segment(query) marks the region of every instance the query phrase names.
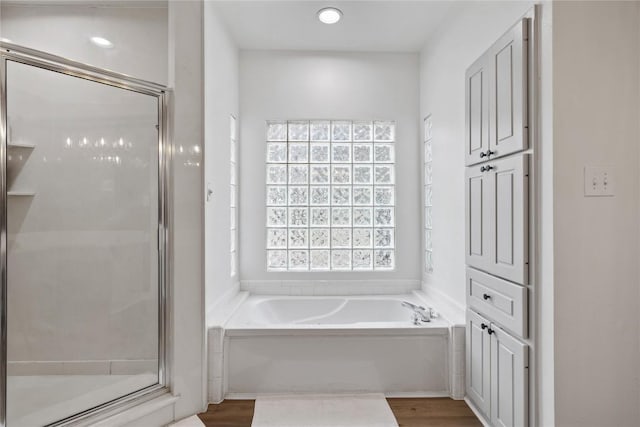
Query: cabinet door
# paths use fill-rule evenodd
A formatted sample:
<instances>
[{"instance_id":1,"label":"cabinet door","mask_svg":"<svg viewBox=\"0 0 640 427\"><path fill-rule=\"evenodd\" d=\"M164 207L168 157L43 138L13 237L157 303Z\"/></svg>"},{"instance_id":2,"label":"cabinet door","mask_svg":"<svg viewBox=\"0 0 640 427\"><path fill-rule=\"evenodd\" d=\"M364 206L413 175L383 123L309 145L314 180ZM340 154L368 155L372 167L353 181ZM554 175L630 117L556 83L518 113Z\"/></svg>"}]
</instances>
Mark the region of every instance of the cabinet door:
<instances>
[{"instance_id":1,"label":"cabinet door","mask_svg":"<svg viewBox=\"0 0 640 427\"><path fill-rule=\"evenodd\" d=\"M528 422L528 347L514 338L495 325L491 323L491 422L494 427L501 427L526 426Z\"/></svg>"},{"instance_id":2,"label":"cabinet door","mask_svg":"<svg viewBox=\"0 0 640 427\"><path fill-rule=\"evenodd\" d=\"M491 209L491 225L487 228L491 233L490 243L491 247L489 265L486 271L499 277L524 285L528 285L528 153L518 156L489 162L486 167L490 168L489 173Z\"/></svg>"},{"instance_id":3,"label":"cabinet door","mask_svg":"<svg viewBox=\"0 0 640 427\"><path fill-rule=\"evenodd\" d=\"M523 19L506 34L499 39L488 52L493 71L490 86L491 93L490 118L491 122L490 141L491 158L499 157L523 150L528 147L528 127L527 96L528 82L527 39L528 19Z\"/></svg>"},{"instance_id":4,"label":"cabinet door","mask_svg":"<svg viewBox=\"0 0 640 427\"><path fill-rule=\"evenodd\" d=\"M466 168L465 172L466 188L466 216L465 220L466 230L466 264L482 270L488 270L491 262L492 214L491 193L490 182L491 174L484 171L484 166L474 166Z\"/></svg>"},{"instance_id":5,"label":"cabinet door","mask_svg":"<svg viewBox=\"0 0 640 427\"><path fill-rule=\"evenodd\" d=\"M489 85L491 78L490 62L488 57L485 55L468 68L465 76L466 82L465 145L466 149L465 158L466 165L470 165L488 160L487 156L490 146L490 94Z\"/></svg>"},{"instance_id":6,"label":"cabinet door","mask_svg":"<svg viewBox=\"0 0 640 427\"><path fill-rule=\"evenodd\" d=\"M478 315L473 311L467 310L466 353L466 383L467 395L474 403L478 409L488 416L490 413L490 393L491 379L490 372L491 338L487 332L490 322Z\"/></svg>"}]
</instances>

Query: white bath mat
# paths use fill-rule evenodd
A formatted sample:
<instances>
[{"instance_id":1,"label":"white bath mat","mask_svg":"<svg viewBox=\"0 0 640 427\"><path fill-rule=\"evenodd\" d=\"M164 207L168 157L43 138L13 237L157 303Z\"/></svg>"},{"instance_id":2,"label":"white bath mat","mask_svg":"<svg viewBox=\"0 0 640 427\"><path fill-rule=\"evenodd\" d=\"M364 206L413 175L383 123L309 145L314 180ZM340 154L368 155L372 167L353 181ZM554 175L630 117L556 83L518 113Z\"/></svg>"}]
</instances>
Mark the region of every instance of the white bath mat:
<instances>
[{"instance_id":1,"label":"white bath mat","mask_svg":"<svg viewBox=\"0 0 640 427\"><path fill-rule=\"evenodd\" d=\"M365 394L363 395L315 395L293 396L273 396L257 397L256 402L252 427L398 427L396 420L383 394Z\"/></svg>"},{"instance_id":2,"label":"white bath mat","mask_svg":"<svg viewBox=\"0 0 640 427\"><path fill-rule=\"evenodd\" d=\"M193 416L186 418L171 424L170 423L168 427L204 427L205 425L199 418L197 415L193 415Z\"/></svg>"}]
</instances>

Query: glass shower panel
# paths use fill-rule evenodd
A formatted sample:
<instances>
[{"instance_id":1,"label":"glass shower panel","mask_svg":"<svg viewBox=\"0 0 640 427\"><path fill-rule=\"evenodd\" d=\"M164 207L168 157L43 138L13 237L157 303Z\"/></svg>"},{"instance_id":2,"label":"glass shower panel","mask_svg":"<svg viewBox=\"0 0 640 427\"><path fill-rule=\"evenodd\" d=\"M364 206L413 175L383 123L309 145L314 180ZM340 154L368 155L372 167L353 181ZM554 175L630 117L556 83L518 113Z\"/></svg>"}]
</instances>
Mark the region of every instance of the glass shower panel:
<instances>
[{"instance_id":1,"label":"glass shower panel","mask_svg":"<svg viewBox=\"0 0 640 427\"><path fill-rule=\"evenodd\" d=\"M7 73L8 297L8 338L7 427L46 425L158 383L159 335L158 203L158 101L156 97L58 73L8 60Z\"/></svg>"}]
</instances>

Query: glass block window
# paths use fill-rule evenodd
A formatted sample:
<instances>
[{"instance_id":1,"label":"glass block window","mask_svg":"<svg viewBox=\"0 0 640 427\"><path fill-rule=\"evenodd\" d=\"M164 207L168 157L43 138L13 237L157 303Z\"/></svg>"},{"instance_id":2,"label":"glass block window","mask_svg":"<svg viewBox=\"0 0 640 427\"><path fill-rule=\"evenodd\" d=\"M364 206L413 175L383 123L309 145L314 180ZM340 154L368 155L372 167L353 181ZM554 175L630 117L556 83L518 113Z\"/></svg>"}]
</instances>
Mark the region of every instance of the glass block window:
<instances>
[{"instance_id":1,"label":"glass block window","mask_svg":"<svg viewBox=\"0 0 640 427\"><path fill-rule=\"evenodd\" d=\"M238 212L237 206L238 194L238 170L237 166L238 150L237 127L237 121L234 116L230 116L230 275L232 278L237 276L238 266L238 252L237 248L238 236L237 220Z\"/></svg>"},{"instance_id":2,"label":"glass block window","mask_svg":"<svg viewBox=\"0 0 640 427\"><path fill-rule=\"evenodd\" d=\"M317 121L267 121L266 154L266 241L268 271L327 271L331 270L376 271L394 270L395 263L395 123L390 121L374 121L321 120Z\"/></svg>"},{"instance_id":3,"label":"glass block window","mask_svg":"<svg viewBox=\"0 0 640 427\"><path fill-rule=\"evenodd\" d=\"M424 119L424 213L425 235L424 239L425 245L425 270L428 274L433 272L433 219L432 215L433 203L433 177L432 130L432 121L431 114Z\"/></svg>"}]
</instances>

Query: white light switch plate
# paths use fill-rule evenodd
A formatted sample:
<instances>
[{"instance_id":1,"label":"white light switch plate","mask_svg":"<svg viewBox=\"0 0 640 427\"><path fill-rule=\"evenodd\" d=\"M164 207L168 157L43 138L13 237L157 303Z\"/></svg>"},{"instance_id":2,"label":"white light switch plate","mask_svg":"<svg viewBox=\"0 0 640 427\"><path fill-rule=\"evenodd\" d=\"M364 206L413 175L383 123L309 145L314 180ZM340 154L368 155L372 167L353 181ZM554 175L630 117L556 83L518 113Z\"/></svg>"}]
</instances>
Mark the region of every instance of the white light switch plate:
<instances>
[{"instance_id":1,"label":"white light switch plate","mask_svg":"<svg viewBox=\"0 0 640 427\"><path fill-rule=\"evenodd\" d=\"M584 193L585 197L600 197L615 196L615 183L614 168L611 166L585 166L584 171Z\"/></svg>"}]
</instances>

